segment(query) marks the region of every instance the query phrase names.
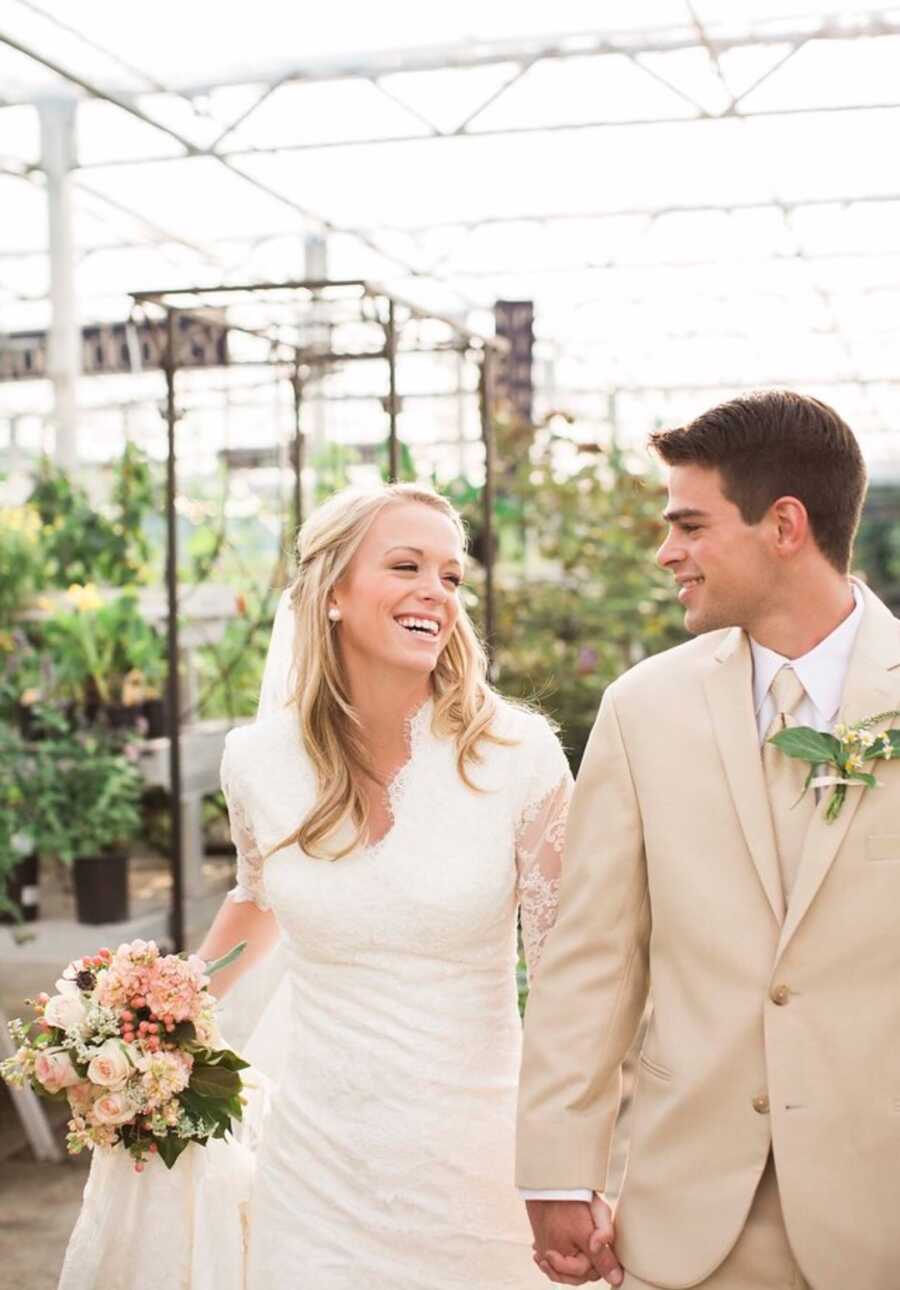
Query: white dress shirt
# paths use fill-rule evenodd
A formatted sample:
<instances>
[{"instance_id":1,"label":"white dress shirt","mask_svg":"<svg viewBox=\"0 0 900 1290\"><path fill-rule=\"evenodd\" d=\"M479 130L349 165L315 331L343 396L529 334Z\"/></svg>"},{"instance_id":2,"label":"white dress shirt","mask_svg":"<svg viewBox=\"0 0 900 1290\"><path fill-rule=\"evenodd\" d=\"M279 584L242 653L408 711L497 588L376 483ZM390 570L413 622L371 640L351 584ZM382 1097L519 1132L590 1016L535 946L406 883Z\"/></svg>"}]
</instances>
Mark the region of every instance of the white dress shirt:
<instances>
[{"instance_id":1,"label":"white dress shirt","mask_svg":"<svg viewBox=\"0 0 900 1290\"><path fill-rule=\"evenodd\" d=\"M851 582L855 604L853 611L823 640L803 656L790 660L750 638L753 667L753 690L754 706L761 745L776 715L775 706L770 690L772 682L782 666L787 665L793 668L805 692L793 715L798 725L807 725L821 731L831 731L839 709L851 655L863 613L863 601L858 588ZM524 1200L557 1200L590 1201L594 1195L590 1189L575 1188L551 1190L519 1189Z\"/></svg>"},{"instance_id":2,"label":"white dress shirt","mask_svg":"<svg viewBox=\"0 0 900 1290\"><path fill-rule=\"evenodd\" d=\"M854 610L823 640L804 656L790 660L750 639L753 662L753 686L754 704L760 741L762 743L776 715L775 706L770 690L772 682L782 666L787 665L793 669L804 688L804 695L793 714L797 724L812 727L820 731L830 732L838 714L851 655L863 613L863 601L857 587L851 583L855 602Z\"/></svg>"}]
</instances>

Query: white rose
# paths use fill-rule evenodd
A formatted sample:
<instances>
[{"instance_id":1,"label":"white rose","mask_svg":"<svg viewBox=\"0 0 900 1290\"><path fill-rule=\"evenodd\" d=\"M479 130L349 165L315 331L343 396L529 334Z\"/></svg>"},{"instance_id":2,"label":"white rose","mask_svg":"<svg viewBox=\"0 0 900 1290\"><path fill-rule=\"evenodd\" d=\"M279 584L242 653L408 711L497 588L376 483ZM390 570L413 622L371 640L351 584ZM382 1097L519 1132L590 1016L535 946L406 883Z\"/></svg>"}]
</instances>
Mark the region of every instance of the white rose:
<instances>
[{"instance_id":1,"label":"white rose","mask_svg":"<svg viewBox=\"0 0 900 1290\"><path fill-rule=\"evenodd\" d=\"M96 1123L104 1125L121 1125L131 1120L136 1112L130 1100L123 1091L109 1091L95 1101L91 1113L92 1118Z\"/></svg>"},{"instance_id":2,"label":"white rose","mask_svg":"<svg viewBox=\"0 0 900 1290\"><path fill-rule=\"evenodd\" d=\"M94 1084L116 1090L121 1088L131 1073L132 1067L123 1045L117 1039L108 1039L96 1052L89 1064L87 1074L89 1080Z\"/></svg>"},{"instance_id":3,"label":"white rose","mask_svg":"<svg viewBox=\"0 0 900 1290\"><path fill-rule=\"evenodd\" d=\"M50 1025L68 1031L81 1025L86 1019L86 1008L79 994L74 993L56 994L50 998L44 1008L43 1019Z\"/></svg>"},{"instance_id":4,"label":"white rose","mask_svg":"<svg viewBox=\"0 0 900 1290\"><path fill-rule=\"evenodd\" d=\"M67 1052L58 1050L40 1052L35 1061L34 1074L38 1081L48 1093L53 1094L64 1088L70 1087L80 1082L81 1078L75 1068Z\"/></svg>"}]
</instances>

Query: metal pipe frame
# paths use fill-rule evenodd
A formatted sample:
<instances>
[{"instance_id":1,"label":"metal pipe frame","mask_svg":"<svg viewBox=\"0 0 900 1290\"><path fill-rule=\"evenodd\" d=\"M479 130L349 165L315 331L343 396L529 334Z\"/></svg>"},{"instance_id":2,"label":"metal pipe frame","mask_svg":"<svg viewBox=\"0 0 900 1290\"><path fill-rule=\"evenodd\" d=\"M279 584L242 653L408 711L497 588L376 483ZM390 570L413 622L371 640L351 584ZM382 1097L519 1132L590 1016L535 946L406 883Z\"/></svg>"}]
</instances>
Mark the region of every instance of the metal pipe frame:
<instances>
[{"instance_id":1,"label":"metal pipe frame","mask_svg":"<svg viewBox=\"0 0 900 1290\"><path fill-rule=\"evenodd\" d=\"M180 683L179 672L177 516L175 506L177 491L177 447L176 443L177 415L175 388L175 378L178 365L177 338L174 312L169 311L166 321L167 340L165 356L167 447L166 480L166 533L167 543L166 580L168 615L167 628L168 677L167 682L171 832L171 856L172 890L170 921L170 932L176 953L185 949L184 870L181 753L180 743L181 729Z\"/></svg>"},{"instance_id":2,"label":"metal pipe frame","mask_svg":"<svg viewBox=\"0 0 900 1290\"><path fill-rule=\"evenodd\" d=\"M493 668L496 645L496 592L494 574L495 444L493 421L494 401L493 366L493 355L487 349L482 356L480 375L480 410L482 437L484 446L484 480L482 496L483 554L484 578L484 639L490 667Z\"/></svg>"}]
</instances>

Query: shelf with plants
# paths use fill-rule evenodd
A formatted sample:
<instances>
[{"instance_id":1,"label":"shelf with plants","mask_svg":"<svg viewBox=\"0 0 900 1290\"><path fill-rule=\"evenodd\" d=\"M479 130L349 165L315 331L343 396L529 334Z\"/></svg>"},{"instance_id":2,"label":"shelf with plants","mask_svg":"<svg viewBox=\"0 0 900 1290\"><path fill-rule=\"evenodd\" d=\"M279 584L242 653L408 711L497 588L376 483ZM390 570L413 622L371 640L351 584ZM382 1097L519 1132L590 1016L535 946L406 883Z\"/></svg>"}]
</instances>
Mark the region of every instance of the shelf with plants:
<instances>
[{"instance_id":1,"label":"shelf with plants","mask_svg":"<svg viewBox=\"0 0 900 1290\"><path fill-rule=\"evenodd\" d=\"M46 462L39 465L31 495L23 504L0 509L0 564L8 574L0 587L0 917L34 916L35 857L52 855L74 868L78 896L81 861L105 859L100 892L123 889L124 856L141 837L141 796L150 786L168 787L166 596L160 585L161 554L149 536L158 507L149 464L131 447L114 469L109 501L95 506L86 489ZM186 587L179 621L183 759L188 769L181 793L190 827L196 821L188 848L199 871L202 863L202 797L218 790L218 767L235 697L248 715L252 678L238 694L233 681L260 666L267 632L257 623L241 621L247 601L225 585L203 583ZM193 562L192 573L212 572L208 534L196 542L203 555ZM28 769L28 793L23 792L20 768ZM258 637L255 650L247 647L250 635ZM92 919L88 901L80 916Z\"/></svg>"}]
</instances>

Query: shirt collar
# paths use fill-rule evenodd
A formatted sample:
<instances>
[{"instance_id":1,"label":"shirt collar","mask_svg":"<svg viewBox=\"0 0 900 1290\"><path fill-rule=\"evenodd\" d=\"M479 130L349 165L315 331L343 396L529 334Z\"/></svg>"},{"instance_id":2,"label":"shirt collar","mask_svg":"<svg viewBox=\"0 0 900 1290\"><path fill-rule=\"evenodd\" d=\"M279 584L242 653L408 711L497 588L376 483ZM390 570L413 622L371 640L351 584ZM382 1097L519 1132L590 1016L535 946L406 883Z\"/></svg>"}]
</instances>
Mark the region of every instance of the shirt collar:
<instances>
[{"instance_id":1,"label":"shirt collar","mask_svg":"<svg viewBox=\"0 0 900 1290\"><path fill-rule=\"evenodd\" d=\"M790 660L750 639L753 667L754 710L758 714L777 672L786 664L793 668L811 701L826 720L832 721L839 709L846 675L854 643L864 610L863 598L855 583L851 582L855 605L850 615L822 641L802 657Z\"/></svg>"}]
</instances>

